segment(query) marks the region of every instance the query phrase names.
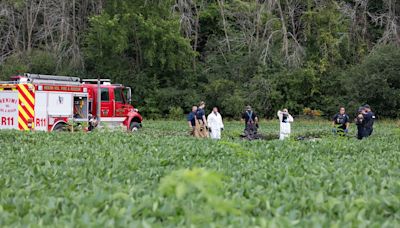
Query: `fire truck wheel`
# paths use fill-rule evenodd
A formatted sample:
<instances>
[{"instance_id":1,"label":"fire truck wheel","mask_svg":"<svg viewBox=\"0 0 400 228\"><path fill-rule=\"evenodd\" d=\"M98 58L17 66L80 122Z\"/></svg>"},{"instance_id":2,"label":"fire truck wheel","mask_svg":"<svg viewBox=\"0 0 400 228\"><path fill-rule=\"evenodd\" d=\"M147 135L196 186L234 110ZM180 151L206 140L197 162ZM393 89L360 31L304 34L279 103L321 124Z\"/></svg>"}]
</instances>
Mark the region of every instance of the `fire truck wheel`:
<instances>
[{"instance_id":1,"label":"fire truck wheel","mask_svg":"<svg viewBox=\"0 0 400 228\"><path fill-rule=\"evenodd\" d=\"M64 123L58 123L53 129L54 133L55 132L67 131L67 125Z\"/></svg>"},{"instance_id":2,"label":"fire truck wheel","mask_svg":"<svg viewBox=\"0 0 400 228\"><path fill-rule=\"evenodd\" d=\"M135 132L139 130L140 126L141 125L137 122L132 121L130 124L130 130L133 132Z\"/></svg>"}]
</instances>

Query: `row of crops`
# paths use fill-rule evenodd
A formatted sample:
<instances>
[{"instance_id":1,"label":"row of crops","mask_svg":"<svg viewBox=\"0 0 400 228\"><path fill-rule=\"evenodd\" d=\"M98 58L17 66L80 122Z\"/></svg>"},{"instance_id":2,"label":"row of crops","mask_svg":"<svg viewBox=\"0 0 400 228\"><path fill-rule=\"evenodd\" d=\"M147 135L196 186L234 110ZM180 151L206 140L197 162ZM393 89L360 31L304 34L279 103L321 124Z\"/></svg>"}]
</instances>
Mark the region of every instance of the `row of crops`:
<instances>
[{"instance_id":1,"label":"row of crops","mask_svg":"<svg viewBox=\"0 0 400 228\"><path fill-rule=\"evenodd\" d=\"M400 132L394 123L378 123L374 137L361 141L352 138L336 138L324 133L329 130L329 123L314 123L310 122L296 123L293 127L294 134L301 135L309 133L319 134L323 139L316 141L242 141L237 137L243 125L235 122L226 123L223 140L219 141L193 139L187 136L184 122L147 122L145 128L137 134L129 134L121 132L67 133L29 133L9 131L0 132L0 227L46 226L51 227L161 227L193 226L198 227L286 227L290 226L313 227L353 227L357 226L400 227ZM274 134L278 130L276 123L263 123L260 130L265 134Z\"/></svg>"}]
</instances>

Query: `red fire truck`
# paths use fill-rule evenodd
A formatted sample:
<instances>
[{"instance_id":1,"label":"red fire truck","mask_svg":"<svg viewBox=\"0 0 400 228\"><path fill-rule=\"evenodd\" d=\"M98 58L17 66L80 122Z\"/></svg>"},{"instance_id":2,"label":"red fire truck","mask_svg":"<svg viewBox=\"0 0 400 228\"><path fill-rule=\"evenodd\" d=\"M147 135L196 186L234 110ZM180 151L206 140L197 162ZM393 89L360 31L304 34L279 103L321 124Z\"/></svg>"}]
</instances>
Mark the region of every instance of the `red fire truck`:
<instances>
[{"instance_id":1,"label":"red fire truck","mask_svg":"<svg viewBox=\"0 0 400 228\"><path fill-rule=\"evenodd\" d=\"M100 122L100 126L114 127L121 126L130 131L135 131L142 127L142 117L136 108L130 105L131 99L131 89L120 84L111 84L110 80L82 79L75 77L60 76L33 74L26 74L19 76L13 76L9 82L0 82L0 129L13 129L43 131L58 131L68 129L71 124L79 124L89 126L89 131ZM100 107L97 105L100 100ZM96 115L100 112L100 116Z\"/></svg>"}]
</instances>

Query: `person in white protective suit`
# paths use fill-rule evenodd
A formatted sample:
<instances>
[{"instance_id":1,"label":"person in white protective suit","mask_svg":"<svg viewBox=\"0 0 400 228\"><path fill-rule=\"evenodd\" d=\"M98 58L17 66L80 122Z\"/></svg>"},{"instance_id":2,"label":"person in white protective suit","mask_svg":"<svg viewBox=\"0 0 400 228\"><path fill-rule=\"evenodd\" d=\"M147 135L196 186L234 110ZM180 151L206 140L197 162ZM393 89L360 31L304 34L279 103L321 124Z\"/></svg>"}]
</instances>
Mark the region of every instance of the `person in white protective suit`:
<instances>
[{"instance_id":1,"label":"person in white protective suit","mask_svg":"<svg viewBox=\"0 0 400 228\"><path fill-rule=\"evenodd\" d=\"M220 114L217 107L214 107L212 112L208 115L207 120L208 126L210 133L210 137L213 139L221 139L221 132L224 128L224 126L221 115Z\"/></svg>"},{"instance_id":2,"label":"person in white protective suit","mask_svg":"<svg viewBox=\"0 0 400 228\"><path fill-rule=\"evenodd\" d=\"M289 137L291 132L291 124L294 120L292 116L289 113L287 109L283 109L282 112L280 109L277 114L280 122L280 130L279 139L282 140Z\"/></svg>"}]
</instances>

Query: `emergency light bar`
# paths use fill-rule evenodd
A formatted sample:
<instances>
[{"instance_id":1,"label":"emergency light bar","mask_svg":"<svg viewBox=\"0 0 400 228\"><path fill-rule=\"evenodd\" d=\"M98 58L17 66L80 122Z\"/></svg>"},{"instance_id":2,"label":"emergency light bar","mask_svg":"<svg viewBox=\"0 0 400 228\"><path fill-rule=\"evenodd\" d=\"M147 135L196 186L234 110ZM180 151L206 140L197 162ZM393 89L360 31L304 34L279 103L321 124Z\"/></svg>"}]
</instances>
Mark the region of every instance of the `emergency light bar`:
<instances>
[{"instance_id":1,"label":"emergency light bar","mask_svg":"<svg viewBox=\"0 0 400 228\"><path fill-rule=\"evenodd\" d=\"M96 84L98 83L98 79L82 79L82 82L85 84ZM109 79L100 79L100 83L106 85L111 85L111 80Z\"/></svg>"}]
</instances>

